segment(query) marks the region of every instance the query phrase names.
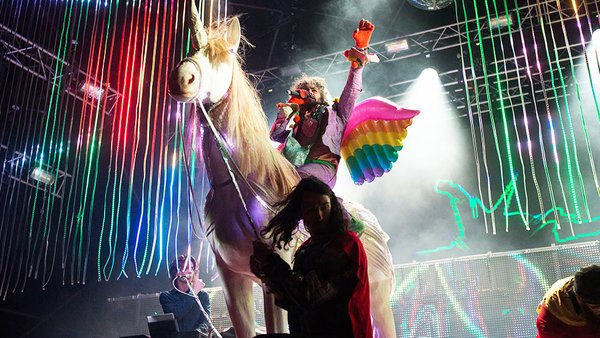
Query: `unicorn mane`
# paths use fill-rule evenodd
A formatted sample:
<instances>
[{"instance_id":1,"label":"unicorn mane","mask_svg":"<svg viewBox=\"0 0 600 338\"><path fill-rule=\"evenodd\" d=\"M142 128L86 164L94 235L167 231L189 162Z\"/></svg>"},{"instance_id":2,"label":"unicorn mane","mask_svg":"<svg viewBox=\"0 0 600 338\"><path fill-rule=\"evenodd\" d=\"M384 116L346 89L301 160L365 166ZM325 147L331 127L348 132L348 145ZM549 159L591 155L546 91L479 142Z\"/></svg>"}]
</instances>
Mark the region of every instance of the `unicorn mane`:
<instances>
[{"instance_id":1,"label":"unicorn mane","mask_svg":"<svg viewBox=\"0 0 600 338\"><path fill-rule=\"evenodd\" d=\"M243 58L237 53L233 63L233 73L228 95L211 110L211 118L217 121L216 125L233 145L233 157L243 176L262 187L269 187L272 191L266 192L278 199L288 193L297 183L299 178L295 169L272 145L269 138L269 126L256 89L242 68ZM212 64L217 64L224 61L227 54L231 53L224 37L227 22L222 22L209 30L209 40L204 52ZM197 122L190 124L194 129L200 126Z\"/></svg>"}]
</instances>

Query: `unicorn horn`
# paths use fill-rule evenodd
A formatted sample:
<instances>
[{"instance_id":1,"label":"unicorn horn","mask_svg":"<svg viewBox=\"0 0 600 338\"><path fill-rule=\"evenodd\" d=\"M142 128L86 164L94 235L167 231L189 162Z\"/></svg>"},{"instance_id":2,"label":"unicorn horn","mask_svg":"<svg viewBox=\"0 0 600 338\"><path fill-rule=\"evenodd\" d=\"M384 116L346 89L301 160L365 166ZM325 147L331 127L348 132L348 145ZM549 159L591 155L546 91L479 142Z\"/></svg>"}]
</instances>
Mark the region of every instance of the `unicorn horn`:
<instances>
[{"instance_id":1,"label":"unicorn horn","mask_svg":"<svg viewBox=\"0 0 600 338\"><path fill-rule=\"evenodd\" d=\"M199 13L198 8L197 8L194 0L192 0L190 9L191 11L190 20L192 33L191 36L193 45L197 49L204 47L208 43L208 38L201 19Z\"/></svg>"}]
</instances>

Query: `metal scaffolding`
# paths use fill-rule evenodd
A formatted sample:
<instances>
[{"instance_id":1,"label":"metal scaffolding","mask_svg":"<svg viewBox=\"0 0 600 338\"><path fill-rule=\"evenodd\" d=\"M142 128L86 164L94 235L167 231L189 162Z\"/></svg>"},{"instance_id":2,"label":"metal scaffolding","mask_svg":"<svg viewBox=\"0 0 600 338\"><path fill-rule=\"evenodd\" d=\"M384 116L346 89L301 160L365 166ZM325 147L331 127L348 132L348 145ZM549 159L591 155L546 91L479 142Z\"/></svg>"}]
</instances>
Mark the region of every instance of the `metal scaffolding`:
<instances>
[{"instance_id":1,"label":"metal scaffolding","mask_svg":"<svg viewBox=\"0 0 600 338\"><path fill-rule=\"evenodd\" d=\"M97 102L97 98L90 93L86 94L81 88L83 84L88 83L95 84L103 90L105 96L101 99L107 103L104 106L104 113L111 116L114 109L119 99L122 95L107 84L101 84L91 75L60 58L55 54L43 48L34 42L19 34L0 23L0 56L5 60L40 79L46 81L52 85L56 85L62 77L66 76L70 77L65 87L65 92L70 95L89 105L94 106ZM58 68L67 70L69 71L57 73Z\"/></svg>"},{"instance_id":2,"label":"metal scaffolding","mask_svg":"<svg viewBox=\"0 0 600 338\"><path fill-rule=\"evenodd\" d=\"M467 30L473 44L488 43L492 39L509 37L511 32L507 29L499 31L490 29L490 24L485 16L476 19L472 19L424 31L396 37L371 44L369 48L371 52L377 54L382 64L388 64L417 57L428 57L442 51L455 51L458 56L468 45ZM289 81L285 76L289 69L295 67L299 71L315 76L327 77L348 71L348 63L341 51L303 60L292 66L268 68L254 73L258 89L264 89ZM559 6L555 0L546 0L536 4L525 5L509 11L512 20L513 34L519 31L540 33L541 29L539 14L543 15L545 25L555 25L587 19L579 14L579 18L569 6ZM463 69L457 67L439 74L448 100L454 108L463 111L467 108L467 98L463 76ZM478 82L477 88L469 84L469 106L474 107L478 99L481 113L489 112L487 99L484 95L485 76L478 75L470 79L470 74L474 73L470 67L466 67L467 82ZM510 57L504 58L500 57L497 62L500 71L505 72L509 78L503 81L520 81L519 74L529 71L522 61L523 55L516 58ZM575 59L585 57L585 43L579 42L557 49L560 58L558 63L563 71L569 67L568 63ZM389 94L385 97L399 101L416 78L398 80L389 85ZM552 85L549 78L544 76L535 76L533 93ZM385 45L403 40L407 43L409 47L389 53ZM521 95L510 88L507 93L503 93L504 99L511 99ZM487 75L488 82L496 84L493 71ZM494 62L487 62L486 67L495 67ZM571 75L567 73L564 78L567 82ZM599 13L591 12L589 16L597 16ZM572 59L566 56L570 52L574 55ZM480 23L479 31L476 27L476 21ZM584 4L580 1L578 12ZM517 10L520 20L517 22ZM493 30L495 34L488 34Z\"/></svg>"},{"instance_id":3,"label":"metal scaffolding","mask_svg":"<svg viewBox=\"0 0 600 338\"><path fill-rule=\"evenodd\" d=\"M9 146L4 144L0 144L0 154L4 153L1 157L5 159L1 175L2 178L9 178L33 188L37 189L59 199L63 199L65 186L67 179L72 178L71 174L44 164L32 162L32 158L23 152L15 151L9 154ZM43 170L53 175L53 184L45 184L33 178L32 171L37 168Z\"/></svg>"}]
</instances>

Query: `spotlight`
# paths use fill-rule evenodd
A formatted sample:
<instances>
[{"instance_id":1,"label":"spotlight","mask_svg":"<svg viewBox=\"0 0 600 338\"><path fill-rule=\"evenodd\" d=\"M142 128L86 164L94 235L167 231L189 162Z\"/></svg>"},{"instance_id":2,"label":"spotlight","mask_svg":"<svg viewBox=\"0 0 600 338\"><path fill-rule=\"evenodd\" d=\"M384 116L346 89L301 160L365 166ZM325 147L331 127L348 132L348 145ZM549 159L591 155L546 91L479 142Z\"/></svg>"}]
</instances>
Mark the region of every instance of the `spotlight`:
<instances>
[{"instance_id":1,"label":"spotlight","mask_svg":"<svg viewBox=\"0 0 600 338\"><path fill-rule=\"evenodd\" d=\"M54 184L55 180L55 175L41 168L35 168L31 171L30 176L30 178L45 185L50 186Z\"/></svg>"},{"instance_id":2,"label":"spotlight","mask_svg":"<svg viewBox=\"0 0 600 338\"><path fill-rule=\"evenodd\" d=\"M386 52L392 54L404 51L411 49L406 38L402 39L399 39L385 43Z\"/></svg>"},{"instance_id":3,"label":"spotlight","mask_svg":"<svg viewBox=\"0 0 600 338\"><path fill-rule=\"evenodd\" d=\"M421 76L425 77L426 78L436 77L438 76L438 72L433 68L427 68L422 71Z\"/></svg>"},{"instance_id":4,"label":"spotlight","mask_svg":"<svg viewBox=\"0 0 600 338\"><path fill-rule=\"evenodd\" d=\"M105 90L101 87L90 83L84 82L80 85L79 91L82 93L88 96L88 98L94 98L98 100L101 100L104 94Z\"/></svg>"},{"instance_id":5,"label":"spotlight","mask_svg":"<svg viewBox=\"0 0 600 338\"><path fill-rule=\"evenodd\" d=\"M426 81L435 81L437 78L438 80L438 71L432 68L425 68L421 73L420 77L421 77Z\"/></svg>"},{"instance_id":6,"label":"spotlight","mask_svg":"<svg viewBox=\"0 0 600 338\"><path fill-rule=\"evenodd\" d=\"M600 29L598 29L594 31L592 35L592 42L594 47L596 48L600 48Z\"/></svg>"}]
</instances>

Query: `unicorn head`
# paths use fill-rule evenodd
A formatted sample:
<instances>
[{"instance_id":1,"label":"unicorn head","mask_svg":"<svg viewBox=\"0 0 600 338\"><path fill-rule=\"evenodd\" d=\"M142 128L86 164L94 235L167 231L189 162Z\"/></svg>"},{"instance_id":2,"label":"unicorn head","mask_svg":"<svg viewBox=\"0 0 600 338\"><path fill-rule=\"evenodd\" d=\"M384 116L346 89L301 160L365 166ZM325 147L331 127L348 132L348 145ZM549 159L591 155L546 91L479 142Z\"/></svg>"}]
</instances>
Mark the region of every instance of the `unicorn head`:
<instances>
[{"instance_id":1,"label":"unicorn head","mask_svg":"<svg viewBox=\"0 0 600 338\"><path fill-rule=\"evenodd\" d=\"M233 65L237 57L237 50L240 44L241 36L240 20L236 17L231 18L224 24L219 25L210 30L210 37L205 30L196 6L192 0L190 20L192 44L195 51L191 56L181 61L171 74L169 81L169 94L178 101L183 102L195 101L202 104L216 103L225 96L229 88L233 74Z\"/></svg>"}]
</instances>

